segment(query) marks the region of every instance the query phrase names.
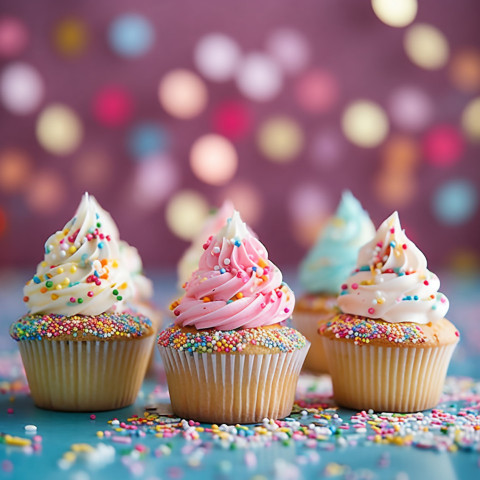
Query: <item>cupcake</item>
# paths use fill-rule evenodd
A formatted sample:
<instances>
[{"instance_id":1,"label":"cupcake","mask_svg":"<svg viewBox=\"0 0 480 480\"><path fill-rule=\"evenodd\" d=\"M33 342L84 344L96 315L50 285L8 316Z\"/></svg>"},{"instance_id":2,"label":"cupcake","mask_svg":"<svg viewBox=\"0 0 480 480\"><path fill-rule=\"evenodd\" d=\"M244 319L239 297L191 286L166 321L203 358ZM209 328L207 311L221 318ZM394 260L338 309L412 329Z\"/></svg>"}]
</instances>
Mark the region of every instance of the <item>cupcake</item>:
<instances>
[{"instance_id":1,"label":"cupcake","mask_svg":"<svg viewBox=\"0 0 480 480\"><path fill-rule=\"evenodd\" d=\"M85 194L72 220L46 241L44 260L38 265L36 273L24 288L24 301L29 309L29 313L11 325L10 334L18 343L33 400L37 406L48 409L71 411L97 411L121 408L134 402L144 376L155 335L149 319L128 309L126 302L132 295L132 281L128 272L121 263L118 243L103 223L103 218L92 198Z\"/></svg>"},{"instance_id":2,"label":"cupcake","mask_svg":"<svg viewBox=\"0 0 480 480\"><path fill-rule=\"evenodd\" d=\"M367 213L350 191L344 191L341 201L334 216L330 218L313 248L309 252L300 265L299 278L302 288L306 293L297 301L294 315L292 320L294 328L298 329L312 344L305 361L304 368L315 373L324 373L328 372L327 362L321 339L318 335L319 324L332 316L336 311L336 300L342 284L355 267L359 249L375 235L375 228Z\"/></svg>"},{"instance_id":3,"label":"cupcake","mask_svg":"<svg viewBox=\"0 0 480 480\"><path fill-rule=\"evenodd\" d=\"M217 233L225 224L228 218L232 216L234 209L233 205L230 201L226 200L221 207L207 218L200 233L184 253L178 263L177 269L178 279L178 284L179 288L183 288L184 283L188 281L191 276L192 272L198 268L200 258L204 251L203 247L206 238Z\"/></svg>"},{"instance_id":4,"label":"cupcake","mask_svg":"<svg viewBox=\"0 0 480 480\"><path fill-rule=\"evenodd\" d=\"M356 269L346 281L338 298L338 304L342 312L320 327L319 332L322 338L332 379L335 399L339 405L359 410L368 409L383 411L412 412L432 408L438 403L450 359L459 338L458 330L444 317L449 307L448 299L438 291L440 283L438 277L427 269L427 263L424 255L406 236L400 225L398 215L395 211L379 228L373 240L360 249Z\"/></svg>"},{"instance_id":5,"label":"cupcake","mask_svg":"<svg viewBox=\"0 0 480 480\"><path fill-rule=\"evenodd\" d=\"M236 211L220 231L206 241L199 265L185 285L185 295L171 305L176 323L159 334L158 346L164 363L173 411L180 417L211 423L254 423L266 418L281 418L291 413L299 373L309 346L304 336L283 323L291 316L294 306L294 294L282 280L282 272L269 260L267 250L252 234Z\"/></svg>"}]
</instances>

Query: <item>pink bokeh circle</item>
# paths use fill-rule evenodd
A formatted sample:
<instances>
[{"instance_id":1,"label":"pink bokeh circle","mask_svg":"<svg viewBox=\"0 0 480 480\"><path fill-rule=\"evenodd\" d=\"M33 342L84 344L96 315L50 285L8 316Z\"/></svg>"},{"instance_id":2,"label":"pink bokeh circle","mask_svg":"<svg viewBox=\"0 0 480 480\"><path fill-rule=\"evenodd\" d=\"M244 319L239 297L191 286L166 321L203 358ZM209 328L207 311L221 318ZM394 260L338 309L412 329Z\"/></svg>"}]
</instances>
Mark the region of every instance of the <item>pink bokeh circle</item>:
<instances>
[{"instance_id":1,"label":"pink bokeh circle","mask_svg":"<svg viewBox=\"0 0 480 480\"><path fill-rule=\"evenodd\" d=\"M246 104L240 101L230 101L220 104L213 113L212 121L214 131L230 139L238 139L245 136L249 130L252 122L251 114Z\"/></svg>"},{"instance_id":2,"label":"pink bokeh circle","mask_svg":"<svg viewBox=\"0 0 480 480\"><path fill-rule=\"evenodd\" d=\"M13 57L21 53L27 45L29 35L26 27L23 22L16 18L11 16L2 16L0 19L0 57Z\"/></svg>"},{"instance_id":3,"label":"pink bokeh circle","mask_svg":"<svg viewBox=\"0 0 480 480\"><path fill-rule=\"evenodd\" d=\"M437 166L449 166L458 162L464 153L465 145L464 139L458 129L452 125L437 125L430 129L423 138L423 152L428 162Z\"/></svg>"},{"instance_id":4,"label":"pink bokeh circle","mask_svg":"<svg viewBox=\"0 0 480 480\"><path fill-rule=\"evenodd\" d=\"M105 87L98 92L93 101L93 109L94 115L98 122L109 127L116 127L124 125L130 120L133 109L133 102L130 93L121 87L112 85Z\"/></svg>"},{"instance_id":5,"label":"pink bokeh circle","mask_svg":"<svg viewBox=\"0 0 480 480\"><path fill-rule=\"evenodd\" d=\"M339 95L339 85L337 80L333 74L328 71L319 69L313 69L300 76L295 86L295 96L298 103L304 110L310 113L321 113L329 111L337 102Z\"/></svg>"}]
</instances>

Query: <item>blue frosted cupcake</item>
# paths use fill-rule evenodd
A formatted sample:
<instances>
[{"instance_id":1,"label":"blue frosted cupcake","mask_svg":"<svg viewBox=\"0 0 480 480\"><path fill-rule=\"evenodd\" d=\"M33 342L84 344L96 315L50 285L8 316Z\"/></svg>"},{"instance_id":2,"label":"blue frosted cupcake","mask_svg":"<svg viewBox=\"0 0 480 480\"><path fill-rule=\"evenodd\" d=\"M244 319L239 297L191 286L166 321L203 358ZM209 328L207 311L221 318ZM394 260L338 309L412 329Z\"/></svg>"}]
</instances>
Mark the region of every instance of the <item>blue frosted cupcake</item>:
<instances>
[{"instance_id":1,"label":"blue frosted cupcake","mask_svg":"<svg viewBox=\"0 0 480 480\"><path fill-rule=\"evenodd\" d=\"M321 233L316 243L301 263L299 271L299 280L305 294L297 301L293 318L293 326L307 337L312 344L303 367L313 372L322 373L328 372L327 362L320 337L318 333L319 324L337 312L336 301L342 285L355 267L359 249L375 235L375 228L368 214L350 191L345 191L335 214L329 221Z\"/></svg>"}]
</instances>

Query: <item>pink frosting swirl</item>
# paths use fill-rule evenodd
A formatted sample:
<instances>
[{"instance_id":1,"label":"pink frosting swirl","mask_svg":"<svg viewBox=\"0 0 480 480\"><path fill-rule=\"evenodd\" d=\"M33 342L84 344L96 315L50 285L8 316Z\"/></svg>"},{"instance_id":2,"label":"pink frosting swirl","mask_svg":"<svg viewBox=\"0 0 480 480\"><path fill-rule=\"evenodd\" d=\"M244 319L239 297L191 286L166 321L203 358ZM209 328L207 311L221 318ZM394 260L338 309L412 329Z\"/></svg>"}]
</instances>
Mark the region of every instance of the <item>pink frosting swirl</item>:
<instances>
[{"instance_id":1,"label":"pink frosting swirl","mask_svg":"<svg viewBox=\"0 0 480 480\"><path fill-rule=\"evenodd\" d=\"M291 316L295 301L293 292L282 280L282 275L279 269L269 260L267 251L260 241L252 235L240 218L239 213L235 211L223 229L214 237L210 237L204 246L205 251L200 259L199 266L185 286L185 295L172 305L175 316L175 324L181 326L194 326L198 329L215 328L221 330L232 330L240 328L251 328L279 323Z\"/></svg>"}]
</instances>

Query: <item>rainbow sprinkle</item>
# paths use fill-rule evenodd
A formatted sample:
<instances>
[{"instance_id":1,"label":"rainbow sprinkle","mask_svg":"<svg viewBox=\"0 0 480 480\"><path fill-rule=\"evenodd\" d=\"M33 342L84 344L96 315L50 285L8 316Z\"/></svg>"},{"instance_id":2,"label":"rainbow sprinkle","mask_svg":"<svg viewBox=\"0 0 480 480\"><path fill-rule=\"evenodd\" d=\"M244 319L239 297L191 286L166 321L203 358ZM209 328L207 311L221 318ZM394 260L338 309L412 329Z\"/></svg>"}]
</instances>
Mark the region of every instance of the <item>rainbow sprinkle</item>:
<instances>
[{"instance_id":1,"label":"rainbow sprinkle","mask_svg":"<svg viewBox=\"0 0 480 480\"><path fill-rule=\"evenodd\" d=\"M122 337L134 338L142 336L149 330L152 324L148 318L138 314L122 313L105 313L95 316L77 315L71 316L47 314L26 315L13 324L10 329L10 335L15 341L28 340L56 339L56 337L68 335L73 339L81 339L87 335L106 340Z\"/></svg>"},{"instance_id":2,"label":"rainbow sprinkle","mask_svg":"<svg viewBox=\"0 0 480 480\"><path fill-rule=\"evenodd\" d=\"M321 332L332 332L336 338L353 339L355 344L370 343L371 340L376 339L388 340L393 343L408 343L417 344L426 342L426 337L420 326L412 323L391 323L359 316L353 316L345 314L341 314L336 316L330 321L320 327Z\"/></svg>"},{"instance_id":3,"label":"rainbow sprinkle","mask_svg":"<svg viewBox=\"0 0 480 480\"><path fill-rule=\"evenodd\" d=\"M186 332L178 327L171 327L159 333L158 344L164 347L173 348L180 351L196 352L200 353L241 352L248 344L261 346L271 349L277 349L283 352L290 352L304 347L306 343L305 337L295 330L289 327L269 328L254 328L224 331L211 329L192 332Z\"/></svg>"}]
</instances>

